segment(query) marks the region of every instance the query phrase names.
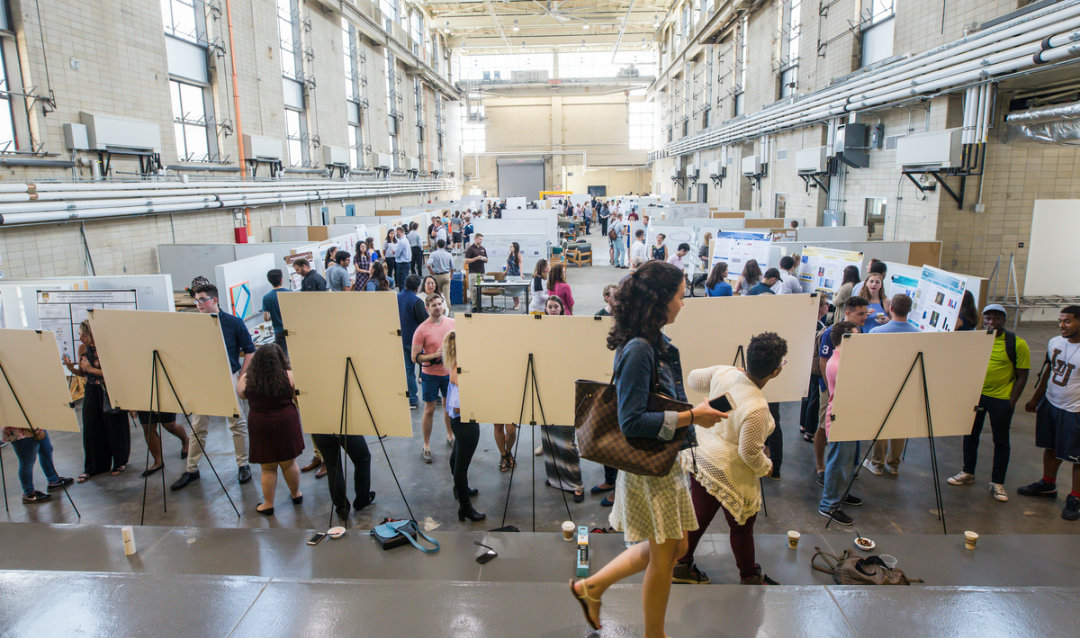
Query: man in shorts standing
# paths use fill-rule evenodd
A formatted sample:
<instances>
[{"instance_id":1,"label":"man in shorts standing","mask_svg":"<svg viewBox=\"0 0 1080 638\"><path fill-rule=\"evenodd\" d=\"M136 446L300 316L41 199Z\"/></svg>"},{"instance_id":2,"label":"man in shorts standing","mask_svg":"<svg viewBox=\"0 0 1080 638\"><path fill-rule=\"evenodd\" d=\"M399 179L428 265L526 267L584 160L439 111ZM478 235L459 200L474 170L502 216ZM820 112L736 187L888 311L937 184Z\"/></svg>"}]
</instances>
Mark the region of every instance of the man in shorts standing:
<instances>
[{"instance_id":1,"label":"man in shorts standing","mask_svg":"<svg viewBox=\"0 0 1080 638\"><path fill-rule=\"evenodd\" d=\"M454 320L445 316L445 308L443 298L437 293L431 293L426 300L426 307L429 317L418 326L413 334L411 352L412 359L421 366L421 388L424 407L422 422L423 443L422 458L425 463L432 463L430 440L437 400L441 393L445 401L449 387L449 371L444 364L442 349L443 340L446 334L454 329ZM448 412L443 411L447 433L448 444L452 444L453 438Z\"/></svg>"},{"instance_id":2,"label":"man in shorts standing","mask_svg":"<svg viewBox=\"0 0 1080 638\"><path fill-rule=\"evenodd\" d=\"M1050 340L1047 351L1048 370L1041 376L1034 395L1025 407L1028 412L1036 412L1036 446L1043 448L1043 478L1034 483L1018 488L1020 495L1057 498L1056 478L1058 470L1063 461L1072 462L1072 488L1061 515L1064 520L1075 521L1080 519L1080 373L1077 369L1080 365L1080 306L1065 307L1060 313L1058 322L1061 335Z\"/></svg>"}]
</instances>

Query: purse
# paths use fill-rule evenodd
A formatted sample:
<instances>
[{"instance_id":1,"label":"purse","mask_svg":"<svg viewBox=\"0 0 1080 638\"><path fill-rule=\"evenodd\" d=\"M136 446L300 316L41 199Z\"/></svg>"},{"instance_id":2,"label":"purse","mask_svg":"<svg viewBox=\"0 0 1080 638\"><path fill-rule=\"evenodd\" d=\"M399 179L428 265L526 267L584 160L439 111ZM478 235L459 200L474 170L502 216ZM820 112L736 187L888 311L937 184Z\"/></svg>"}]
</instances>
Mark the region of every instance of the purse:
<instances>
[{"instance_id":1,"label":"purse","mask_svg":"<svg viewBox=\"0 0 1080 638\"><path fill-rule=\"evenodd\" d=\"M371 536L379 543L382 549L387 550L407 544L411 544L417 549L424 553L437 553L440 548L439 543L421 531L415 520L392 520L388 519L370 531ZM425 547L417 540L418 535L434 546L433 548Z\"/></svg>"},{"instance_id":2,"label":"purse","mask_svg":"<svg viewBox=\"0 0 1080 638\"><path fill-rule=\"evenodd\" d=\"M125 411L121 408L113 407L108 391L103 387L103 412L110 415L123 413Z\"/></svg>"},{"instance_id":3,"label":"purse","mask_svg":"<svg viewBox=\"0 0 1080 638\"><path fill-rule=\"evenodd\" d=\"M670 441L647 438L627 438L619 426L616 389L613 383L577 380L575 384L575 425L580 457L634 474L649 476L667 476L676 461L679 451L685 447L685 440L693 426L678 427ZM686 411L692 408L691 404L668 397L655 391L657 384L656 372L654 367L652 382L653 391L649 393L647 408L649 412Z\"/></svg>"},{"instance_id":4,"label":"purse","mask_svg":"<svg viewBox=\"0 0 1080 638\"><path fill-rule=\"evenodd\" d=\"M922 583L921 579L908 578L902 570L888 567L880 557L873 555L863 558L852 556L848 550L844 550L839 556L823 551L815 546L815 553L811 560L812 568L832 576L835 583L842 585L908 585L914 582ZM823 565L818 564L819 558Z\"/></svg>"}]
</instances>

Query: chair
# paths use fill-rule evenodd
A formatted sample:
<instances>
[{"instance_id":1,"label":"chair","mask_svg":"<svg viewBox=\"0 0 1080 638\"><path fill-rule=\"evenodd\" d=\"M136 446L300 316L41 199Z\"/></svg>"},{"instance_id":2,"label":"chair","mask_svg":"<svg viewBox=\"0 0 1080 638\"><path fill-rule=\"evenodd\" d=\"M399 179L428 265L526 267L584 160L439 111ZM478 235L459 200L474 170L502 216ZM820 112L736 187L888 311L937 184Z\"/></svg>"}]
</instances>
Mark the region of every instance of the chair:
<instances>
[{"instance_id":1,"label":"chair","mask_svg":"<svg viewBox=\"0 0 1080 638\"><path fill-rule=\"evenodd\" d=\"M592 265L592 246L589 244L577 244L569 247L566 252L567 263L576 266Z\"/></svg>"},{"instance_id":2,"label":"chair","mask_svg":"<svg viewBox=\"0 0 1080 638\"><path fill-rule=\"evenodd\" d=\"M483 287L483 283L481 282L480 295L490 297L490 306L486 306L486 308L494 310L499 309L494 303L495 296L504 295L504 289L500 287ZM497 273L484 274L487 277L492 277L497 281L505 281L505 273L499 272ZM482 309L485 307L481 305Z\"/></svg>"}]
</instances>

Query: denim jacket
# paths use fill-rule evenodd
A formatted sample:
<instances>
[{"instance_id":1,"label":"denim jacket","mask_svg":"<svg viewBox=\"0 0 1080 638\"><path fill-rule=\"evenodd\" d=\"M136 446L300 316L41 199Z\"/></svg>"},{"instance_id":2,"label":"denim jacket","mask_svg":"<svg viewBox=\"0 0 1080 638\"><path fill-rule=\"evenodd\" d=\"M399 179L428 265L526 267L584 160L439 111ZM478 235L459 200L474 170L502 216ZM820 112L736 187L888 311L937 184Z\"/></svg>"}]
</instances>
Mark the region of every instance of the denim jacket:
<instances>
[{"instance_id":1,"label":"denim jacket","mask_svg":"<svg viewBox=\"0 0 1080 638\"><path fill-rule=\"evenodd\" d=\"M655 391L681 401L687 401L683 386L679 351L666 336L660 335L666 345L666 353L662 354L647 341L641 338L632 339L619 349L615 357L614 380L618 405L618 417L621 430L629 438L649 438L670 441L674 434L677 412L647 412L648 395L652 389L653 371L655 363L657 385Z\"/></svg>"}]
</instances>

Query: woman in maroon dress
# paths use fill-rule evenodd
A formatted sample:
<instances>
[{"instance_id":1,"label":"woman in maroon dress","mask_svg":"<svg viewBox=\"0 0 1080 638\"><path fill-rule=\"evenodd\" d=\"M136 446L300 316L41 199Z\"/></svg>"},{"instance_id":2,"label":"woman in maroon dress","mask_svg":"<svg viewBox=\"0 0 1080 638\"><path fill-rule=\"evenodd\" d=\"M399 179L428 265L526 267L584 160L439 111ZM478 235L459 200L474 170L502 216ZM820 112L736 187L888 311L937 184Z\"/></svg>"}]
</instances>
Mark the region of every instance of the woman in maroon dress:
<instances>
[{"instance_id":1,"label":"woman in maroon dress","mask_svg":"<svg viewBox=\"0 0 1080 638\"><path fill-rule=\"evenodd\" d=\"M299 489L300 471L295 461L304 449L299 413L293 401L294 387L291 369L284 353L275 343L260 347L255 353L248 368L238 379L238 393L249 401L248 423L250 446L249 454L250 462L261 464L261 483L264 501L255 508L258 513L269 516L273 515L278 469L282 473L294 504L301 504L303 496Z\"/></svg>"}]
</instances>

